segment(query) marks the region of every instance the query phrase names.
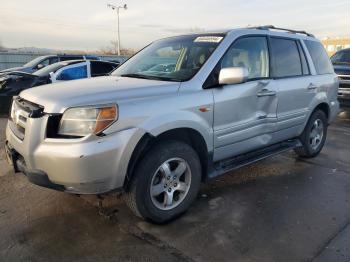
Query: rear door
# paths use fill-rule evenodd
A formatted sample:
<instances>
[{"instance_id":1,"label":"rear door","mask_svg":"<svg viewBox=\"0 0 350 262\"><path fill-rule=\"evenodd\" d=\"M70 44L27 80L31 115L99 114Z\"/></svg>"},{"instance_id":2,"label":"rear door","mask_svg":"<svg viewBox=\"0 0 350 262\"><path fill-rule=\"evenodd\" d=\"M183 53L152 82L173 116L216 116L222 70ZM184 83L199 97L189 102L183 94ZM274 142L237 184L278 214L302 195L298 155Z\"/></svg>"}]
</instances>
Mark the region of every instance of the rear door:
<instances>
[{"instance_id":1,"label":"rear door","mask_svg":"<svg viewBox=\"0 0 350 262\"><path fill-rule=\"evenodd\" d=\"M269 68L269 57L267 36L249 36L239 39L234 42L222 59L221 64L221 68L232 67L243 67L247 69L249 73L248 81L244 83L219 87L213 89L213 93L215 102L214 115L214 162L269 145L273 139L274 126L277 119L277 89L275 83L270 79Z\"/></svg>"},{"instance_id":2,"label":"rear door","mask_svg":"<svg viewBox=\"0 0 350 262\"><path fill-rule=\"evenodd\" d=\"M271 37L270 42L272 62L272 75L279 89L278 94L278 105L277 114L278 120L276 138L276 142L291 138L297 136L300 129L300 126L304 124L308 115L310 102L316 94L316 90L313 81L313 77L310 73L310 69L305 54L305 50L303 49L300 41L296 39L275 37Z\"/></svg>"}]
</instances>

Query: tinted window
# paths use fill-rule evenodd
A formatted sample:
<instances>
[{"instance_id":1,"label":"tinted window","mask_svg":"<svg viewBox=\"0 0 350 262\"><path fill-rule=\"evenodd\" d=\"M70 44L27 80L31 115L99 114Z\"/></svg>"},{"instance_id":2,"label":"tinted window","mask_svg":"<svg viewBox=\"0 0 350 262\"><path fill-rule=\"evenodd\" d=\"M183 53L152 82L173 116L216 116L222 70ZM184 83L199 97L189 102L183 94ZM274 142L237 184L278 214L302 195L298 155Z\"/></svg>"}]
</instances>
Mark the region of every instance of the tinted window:
<instances>
[{"instance_id":1,"label":"tinted window","mask_svg":"<svg viewBox=\"0 0 350 262\"><path fill-rule=\"evenodd\" d=\"M61 58L60 56L60 61L75 60L79 60L83 59L83 56L62 56Z\"/></svg>"},{"instance_id":2,"label":"tinted window","mask_svg":"<svg viewBox=\"0 0 350 262\"><path fill-rule=\"evenodd\" d=\"M249 73L248 79L265 78L269 76L269 65L268 52L267 41L265 37L249 37L247 38L239 39L230 47L228 51L224 56L222 60L222 68L233 67L243 67L247 69Z\"/></svg>"},{"instance_id":3,"label":"tinted window","mask_svg":"<svg viewBox=\"0 0 350 262\"><path fill-rule=\"evenodd\" d=\"M333 64L350 64L350 50L346 50L348 51L340 51L335 54L331 57L331 60Z\"/></svg>"},{"instance_id":4,"label":"tinted window","mask_svg":"<svg viewBox=\"0 0 350 262\"><path fill-rule=\"evenodd\" d=\"M271 49L273 61L273 77L285 77L298 76L302 75L302 67L298 49L296 41L287 39L271 38Z\"/></svg>"},{"instance_id":5,"label":"tinted window","mask_svg":"<svg viewBox=\"0 0 350 262\"><path fill-rule=\"evenodd\" d=\"M58 62L58 57L53 57L52 58L51 57L49 61L51 61L49 63L50 65Z\"/></svg>"},{"instance_id":6,"label":"tinted window","mask_svg":"<svg viewBox=\"0 0 350 262\"><path fill-rule=\"evenodd\" d=\"M317 74L324 74L333 73L334 71L332 65L328 56L323 46L320 42L306 40L305 43L313 61Z\"/></svg>"},{"instance_id":7,"label":"tinted window","mask_svg":"<svg viewBox=\"0 0 350 262\"><path fill-rule=\"evenodd\" d=\"M72 80L86 78L87 78L87 66L85 65L81 66L79 66L71 68L65 69L57 76L57 80L65 80L63 81Z\"/></svg>"},{"instance_id":8,"label":"tinted window","mask_svg":"<svg viewBox=\"0 0 350 262\"><path fill-rule=\"evenodd\" d=\"M106 75L114 70L117 66L117 65L114 66L113 64L101 62L93 61L91 61L91 76L93 77Z\"/></svg>"}]
</instances>

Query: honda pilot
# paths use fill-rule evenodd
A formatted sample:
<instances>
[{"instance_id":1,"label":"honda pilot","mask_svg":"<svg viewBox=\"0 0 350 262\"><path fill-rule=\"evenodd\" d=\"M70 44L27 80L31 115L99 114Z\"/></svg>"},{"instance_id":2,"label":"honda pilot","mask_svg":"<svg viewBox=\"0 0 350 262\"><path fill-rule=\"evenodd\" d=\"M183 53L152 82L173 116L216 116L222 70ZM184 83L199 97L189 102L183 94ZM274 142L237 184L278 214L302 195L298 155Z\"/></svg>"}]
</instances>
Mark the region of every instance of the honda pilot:
<instances>
[{"instance_id":1,"label":"honda pilot","mask_svg":"<svg viewBox=\"0 0 350 262\"><path fill-rule=\"evenodd\" d=\"M126 203L136 215L153 222L162 223L177 217L186 211L196 198L202 182L273 155L293 149L298 157L309 158L316 157L321 151L325 143L328 125L336 118L339 108L337 97L339 81L325 50L319 40L309 33L266 26L251 28L235 29L223 32L194 34L172 37L156 41L140 51L114 71L111 75L92 79L58 83L26 90L14 99L6 131L6 150L8 159L16 171L25 174L29 181L40 186L75 194L100 194L118 190L123 193Z\"/></svg>"}]
</instances>

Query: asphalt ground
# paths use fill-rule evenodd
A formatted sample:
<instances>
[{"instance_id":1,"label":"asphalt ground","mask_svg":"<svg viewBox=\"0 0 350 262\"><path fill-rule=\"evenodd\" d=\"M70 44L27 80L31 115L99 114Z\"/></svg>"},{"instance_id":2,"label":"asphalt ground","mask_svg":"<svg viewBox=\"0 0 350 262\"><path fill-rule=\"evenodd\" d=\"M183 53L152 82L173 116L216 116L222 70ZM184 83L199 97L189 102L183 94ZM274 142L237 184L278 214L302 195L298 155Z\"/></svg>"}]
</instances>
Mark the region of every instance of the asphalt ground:
<instances>
[{"instance_id":1,"label":"asphalt ground","mask_svg":"<svg viewBox=\"0 0 350 262\"><path fill-rule=\"evenodd\" d=\"M13 174L4 161L3 151L0 155L0 261L350 261L350 112L344 111L340 115L336 123L330 126L327 141L324 149L318 157L310 160L298 159L293 152L270 158L213 180L203 186L197 200L188 212L178 219L166 225L156 225L145 222L133 216L117 195L80 197L50 190L30 184L22 174ZM4 146L4 127L7 121L0 118L0 148Z\"/></svg>"}]
</instances>

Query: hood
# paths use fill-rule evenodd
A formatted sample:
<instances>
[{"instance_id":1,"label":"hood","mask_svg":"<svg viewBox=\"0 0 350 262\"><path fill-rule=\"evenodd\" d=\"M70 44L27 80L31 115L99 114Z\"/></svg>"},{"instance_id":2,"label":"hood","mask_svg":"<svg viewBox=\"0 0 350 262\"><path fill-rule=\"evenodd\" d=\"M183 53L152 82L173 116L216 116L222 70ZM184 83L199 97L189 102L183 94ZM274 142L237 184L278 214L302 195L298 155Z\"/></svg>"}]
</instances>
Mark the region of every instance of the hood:
<instances>
[{"instance_id":1,"label":"hood","mask_svg":"<svg viewBox=\"0 0 350 262\"><path fill-rule=\"evenodd\" d=\"M14 71L24 72L31 73L35 71L31 68L27 67L13 67L15 68L11 68L0 71L0 74L5 73L13 72Z\"/></svg>"},{"instance_id":2,"label":"hood","mask_svg":"<svg viewBox=\"0 0 350 262\"><path fill-rule=\"evenodd\" d=\"M38 77L34 75L22 72L18 72L17 71L13 72L0 74L0 92L12 92L12 95L17 95L20 91L24 89L32 86L32 84Z\"/></svg>"},{"instance_id":3,"label":"hood","mask_svg":"<svg viewBox=\"0 0 350 262\"><path fill-rule=\"evenodd\" d=\"M334 64L333 67L334 65L334 70L336 74L341 75L350 75L350 64Z\"/></svg>"},{"instance_id":4,"label":"hood","mask_svg":"<svg viewBox=\"0 0 350 262\"><path fill-rule=\"evenodd\" d=\"M24 99L37 104L43 106L46 113L63 113L67 108L71 107L93 105L112 103L117 103L124 100L129 100L142 99L146 97L155 96L153 97L176 93L181 83L132 78L126 77L108 76L106 77L99 77L87 79L63 82L36 87L24 91L19 95Z\"/></svg>"}]
</instances>

